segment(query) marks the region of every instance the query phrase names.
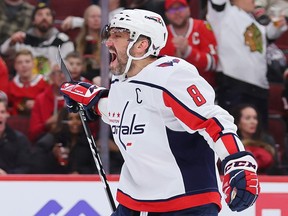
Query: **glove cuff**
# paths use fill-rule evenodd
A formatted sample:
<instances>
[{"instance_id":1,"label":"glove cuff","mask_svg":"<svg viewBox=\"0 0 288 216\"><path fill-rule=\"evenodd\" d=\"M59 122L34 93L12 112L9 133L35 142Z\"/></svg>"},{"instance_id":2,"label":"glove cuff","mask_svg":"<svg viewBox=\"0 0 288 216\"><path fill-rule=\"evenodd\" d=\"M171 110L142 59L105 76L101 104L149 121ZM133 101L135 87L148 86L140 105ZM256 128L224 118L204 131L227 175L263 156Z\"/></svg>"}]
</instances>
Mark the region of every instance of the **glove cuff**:
<instances>
[{"instance_id":1,"label":"glove cuff","mask_svg":"<svg viewBox=\"0 0 288 216\"><path fill-rule=\"evenodd\" d=\"M224 175L229 173L235 170L247 170L256 173L258 166L256 161L254 157L251 153L244 151L243 151L227 156L222 162L222 168Z\"/></svg>"},{"instance_id":2,"label":"glove cuff","mask_svg":"<svg viewBox=\"0 0 288 216\"><path fill-rule=\"evenodd\" d=\"M100 90L99 92L91 101L87 106L87 109L90 109L96 105L96 107L100 99L108 96L109 92L109 90L107 89L102 89L104 90Z\"/></svg>"},{"instance_id":3,"label":"glove cuff","mask_svg":"<svg viewBox=\"0 0 288 216\"><path fill-rule=\"evenodd\" d=\"M88 119L88 120L93 121L97 120L97 118L101 115L99 115L94 111L94 107L93 107L89 109L86 109L85 111L86 115Z\"/></svg>"},{"instance_id":4,"label":"glove cuff","mask_svg":"<svg viewBox=\"0 0 288 216\"><path fill-rule=\"evenodd\" d=\"M100 99L106 97L108 97L109 91L108 89L103 89L105 90L101 90L97 96L93 98L89 105L85 108L88 119L92 121L97 119L101 114L99 110L98 109L98 104Z\"/></svg>"}]
</instances>

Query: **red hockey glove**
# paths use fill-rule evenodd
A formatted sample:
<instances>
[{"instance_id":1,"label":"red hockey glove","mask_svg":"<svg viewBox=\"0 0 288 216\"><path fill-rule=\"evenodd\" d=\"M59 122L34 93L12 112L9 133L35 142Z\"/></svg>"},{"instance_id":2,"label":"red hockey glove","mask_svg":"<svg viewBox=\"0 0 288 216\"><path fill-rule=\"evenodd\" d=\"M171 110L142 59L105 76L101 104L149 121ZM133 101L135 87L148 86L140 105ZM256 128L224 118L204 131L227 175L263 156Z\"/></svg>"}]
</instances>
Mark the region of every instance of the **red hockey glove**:
<instances>
[{"instance_id":1,"label":"red hockey glove","mask_svg":"<svg viewBox=\"0 0 288 216\"><path fill-rule=\"evenodd\" d=\"M252 154L245 152L239 152L229 156L225 158L222 162L222 167L224 168L224 172L223 191L226 197L225 200L228 205L232 211L240 212L253 205L257 198L260 191L259 181L256 173L257 169L257 164Z\"/></svg>"},{"instance_id":2,"label":"red hockey glove","mask_svg":"<svg viewBox=\"0 0 288 216\"><path fill-rule=\"evenodd\" d=\"M98 87L98 86L83 82L66 82L61 85L60 90L63 95L67 105L69 111L75 112L79 111L79 107L78 103L84 104L84 108L89 118L91 119L95 118L90 114L98 115L95 111L96 108L97 110L97 105L100 99L108 96L109 90L106 89L102 87Z\"/></svg>"}]
</instances>

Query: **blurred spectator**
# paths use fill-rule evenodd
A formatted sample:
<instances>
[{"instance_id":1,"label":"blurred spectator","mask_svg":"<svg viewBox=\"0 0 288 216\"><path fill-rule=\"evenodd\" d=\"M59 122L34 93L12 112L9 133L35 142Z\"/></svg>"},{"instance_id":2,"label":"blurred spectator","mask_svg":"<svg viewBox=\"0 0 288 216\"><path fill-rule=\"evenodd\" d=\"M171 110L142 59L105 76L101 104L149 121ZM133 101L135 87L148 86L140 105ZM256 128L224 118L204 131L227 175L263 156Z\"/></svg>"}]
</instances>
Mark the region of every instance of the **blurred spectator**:
<instances>
[{"instance_id":1,"label":"blurred spectator","mask_svg":"<svg viewBox=\"0 0 288 216\"><path fill-rule=\"evenodd\" d=\"M90 5L84 12L84 24L81 29L76 39L76 50L83 56L84 64L84 71L83 76L91 81L95 78L100 76L100 63L101 65L100 59L101 41L100 37L101 29L101 8L96 5Z\"/></svg>"},{"instance_id":2,"label":"blurred spectator","mask_svg":"<svg viewBox=\"0 0 288 216\"><path fill-rule=\"evenodd\" d=\"M127 6L127 8L136 9L142 9L152 11L157 13L161 15L165 22L167 22L165 15L164 0L130 0Z\"/></svg>"},{"instance_id":3,"label":"blurred spectator","mask_svg":"<svg viewBox=\"0 0 288 216\"><path fill-rule=\"evenodd\" d=\"M67 67L71 74L71 76L74 81L78 81L91 83L92 82L82 76L83 66L83 59L79 52L74 51L72 52L67 54L66 58L65 59Z\"/></svg>"},{"instance_id":4,"label":"blurred spectator","mask_svg":"<svg viewBox=\"0 0 288 216\"><path fill-rule=\"evenodd\" d=\"M23 31L25 32L30 26L31 22L31 18L34 7L34 6L23 0L4 0L0 1L0 45L6 40L14 33L18 31Z\"/></svg>"},{"instance_id":5,"label":"blurred spectator","mask_svg":"<svg viewBox=\"0 0 288 216\"><path fill-rule=\"evenodd\" d=\"M288 111L288 65L287 67L283 74L284 84L284 88L282 94L282 99L284 107L284 110ZM286 122L288 122L287 118L288 118L286 115L285 120L286 118ZM287 124L288 126L288 123Z\"/></svg>"},{"instance_id":6,"label":"blurred spectator","mask_svg":"<svg viewBox=\"0 0 288 216\"><path fill-rule=\"evenodd\" d=\"M30 120L29 133L29 138L33 143L46 133L50 131L55 127L58 111L64 107L64 99L62 95L60 95L59 88L62 83L66 80L64 75L56 64L52 69L52 71L49 76L51 84L45 90L45 91L40 94L35 98L35 102L32 111Z\"/></svg>"},{"instance_id":7,"label":"blurred spectator","mask_svg":"<svg viewBox=\"0 0 288 216\"><path fill-rule=\"evenodd\" d=\"M93 157L82 125L80 117L78 113L68 113L67 109L63 108L59 113L57 120L56 127L49 133L48 133L39 140L35 146L34 153L34 172L38 173L79 174L92 174L97 172Z\"/></svg>"},{"instance_id":8,"label":"blurred spectator","mask_svg":"<svg viewBox=\"0 0 288 216\"><path fill-rule=\"evenodd\" d=\"M0 81L1 79L0 86L0 91L4 91L7 95L8 91L9 76L9 72L6 64L4 60L0 57Z\"/></svg>"},{"instance_id":9,"label":"blurred spectator","mask_svg":"<svg viewBox=\"0 0 288 216\"><path fill-rule=\"evenodd\" d=\"M256 7L253 13L258 22L259 22L264 25L267 25L272 19L272 23L274 21L277 26L277 22L279 22L279 16L282 16L286 18L287 21L288 17L288 1L286 0L255 0L255 3Z\"/></svg>"},{"instance_id":10,"label":"blurred spectator","mask_svg":"<svg viewBox=\"0 0 288 216\"><path fill-rule=\"evenodd\" d=\"M42 74L48 74L51 70L51 65L57 64L56 58L58 46L61 46L61 52L64 58L66 54L74 50L74 46L72 41L70 41L68 36L64 33L60 32L53 26L53 22L54 18L53 11L44 3L39 3L33 12L32 17L32 26L27 32L19 31L15 33L1 45L1 53L4 55L8 55L13 58L15 53L16 52L24 48L29 49L32 53L35 58L35 67L37 68L35 71Z\"/></svg>"},{"instance_id":11,"label":"blurred spectator","mask_svg":"<svg viewBox=\"0 0 288 216\"><path fill-rule=\"evenodd\" d=\"M7 100L7 96L4 92L0 91L0 175L13 174L19 174L30 173L31 163L30 165L31 159L31 153L30 148L31 144L25 135L18 131L12 128L7 125L7 120L9 116L7 109L8 102Z\"/></svg>"},{"instance_id":12,"label":"blurred spectator","mask_svg":"<svg viewBox=\"0 0 288 216\"><path fill-rule=\"evenodd\" d=\"M34 104L35 97L40 93L44 91L48 84L44 79L43 74L33 74L34 62L32 53L28 50L24 49L17 52L15 58L14 63L14 67L16 71L16 75L9 83L8 95L9 99L9 103L12 107L11 114L14 115L23 115L30 116L31 110L33 108Z\"/></svg>"},{"instance_id":13,"label":"blurred spectator","mask_svg":"<svg viewBox=\"0 0 288 216\"><path fill-rule=\"evenodd\" d=\"M228 111L236 105L242 103L250 103L255 105L263 118L263 125L268 126L268 92L269 84L267 78L267 62L266 57L267 37L271 39L277 37L282 33L281 26L277 27L272 24L265 26L260 25L251 15L255 8L254 1L248 0L234 0L230 2L229 0L210 0L208 3L208 10L207 19L212 26L218 45L218 54L219 60L217 78L217 88L216 92L217 96L218 104Z\"/></svg>"},{"instance_id":14,"label":"blurred spectator","mask_svg":"<svg viewBox=\"0 0 288 216\"><path fill-rule=\"evenodd\" d=\"M62 30L65 31L76 28L79 28L83 26L84 24L84 18L80 17L71 16L67 16L63 21L61 25ZM109 6L108 4L109 10L109 20L116 14L126 8L126 0L109 0Z\"/></svg>"},{"instance_id":15,"label":"blurred spectator","mask_svg":"<svg viewBox=\"0 0 288 216\"><path fill-rule=\"evenodd\" d=\"M216 40L212 30L209 24L205 21L191 18L190 8L186 0L165 0L165 13L170 25L167 26L168 30L168 37L166 45L160 52L160 54L164 55L176 56L184 59L194 65L198 70L201 76L205 78L214 88L215 86L215 71L218 59L216 51Z\"/></svg>"},{"instance_id":16,"label":"blurred spectator","mask_svg":"<svg viewBox=\"0 0 288 216\"><path fill-rule=\"evenodd\" d=\"M269 82L278 83L283 83L283 75L285 71L287 68L287 60L285 55L283 51L274 43L270 43L267 48L267 52L266 54L268 70L267 73L267 77Z\"/></svg>"},{"instance_id":17,"label":"blurred spectator","mask_svg":"<svg viewBox=\"0 0 288 216\"><path fill-rule=\"evenodd\" d=\"M260 121L261 121L255 107L252 105L244 104L240 104L233 109L231 113L238 128L238 134L244 145L246 150L251 152L255 157L258 164L258 170L260 173L264 173L268 174L270 169L271 169L277 160L277 156L276 151L274 138L270 135L264 132Z\"/></svg>"}]
</instances>

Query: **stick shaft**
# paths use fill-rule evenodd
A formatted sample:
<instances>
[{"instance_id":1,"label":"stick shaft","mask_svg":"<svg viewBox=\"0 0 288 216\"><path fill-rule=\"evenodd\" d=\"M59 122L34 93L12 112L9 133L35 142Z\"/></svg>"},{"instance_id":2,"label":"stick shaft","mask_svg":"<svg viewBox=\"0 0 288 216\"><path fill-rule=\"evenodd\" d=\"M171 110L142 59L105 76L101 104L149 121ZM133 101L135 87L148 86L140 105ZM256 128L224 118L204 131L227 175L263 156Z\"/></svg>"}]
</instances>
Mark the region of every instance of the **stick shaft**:
<instances>
[{"instance_id":1,"label":"stick shaft","mask_svg":"<svg viewBox=\"0 0 288 216\"><path fill-rule=\"evenodd\" d=\"M80 104L79 103L80 108L79 113L80 117L87 139L89 143L90 149L92 153L98 172L105 189L110 205L111 208L114 212L116 209L115 203L108 183L106 176L97 148L96 143L93 137L88 124L87 121L83 106Z\"/></svg>"},{"instance_id":2,"label":"stick shaft","mask_svg":"<svg viewBox=\"0 0 288 216\"><path fill-rule=\"evenodd\" d=\"M113 212L116 210L116 206L111 192L102 163L102 162L99 155L96 143L92 135L91 131L87 122L87 120L84 109L82 104L78 104L79 106L79 115L86 135L89 145L91 151L100 177L105 189L108 200L109 200L110 206ZM61 69L61 70L64 74L66 78L66 81L70 82L73 81L70 73L65 64L60 51L60 46L58 49L58 64L60 65Z\"/></svg>"}]
</instances>

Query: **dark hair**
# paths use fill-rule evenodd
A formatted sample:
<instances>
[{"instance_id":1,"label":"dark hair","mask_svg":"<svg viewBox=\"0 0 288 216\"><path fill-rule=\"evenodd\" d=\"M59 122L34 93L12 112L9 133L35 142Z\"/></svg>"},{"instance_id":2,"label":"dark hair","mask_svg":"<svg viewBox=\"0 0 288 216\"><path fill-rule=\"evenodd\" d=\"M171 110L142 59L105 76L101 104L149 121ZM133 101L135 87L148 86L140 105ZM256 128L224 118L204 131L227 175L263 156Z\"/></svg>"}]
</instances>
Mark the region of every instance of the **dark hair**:
<instances>
[{"instance_id":1,"label":"dark hair","mask_svg":"<svg viewBox=\"0 0 288 216\"><path fill-rule=\"evenodd\" d=\"M60 142L66 145L70 142L72 137L71 136L68 124L67 123L69 115L69 113L66 107L63 107L58 113L56 124L56 126L54 130L52 132L54 135L57 142ZM80 138L84 137L85 133L83 127L79 134L78 138L80 139Z\"/></svg>"},{"instance_id":2,"label":"dark hair","mask_svg":"<svg viewBox=\"0 0 288 216\"><path fill-rule=\"evenodd\" d=\"M250 104L239 104L232 109L230 114L234 117L234 122L238 128L237 133L239 136L241 140L242 136L242 135L240 130L238 126L240 122L240 120L242 116L242 111L246 108L252 108L256 111L257 115L258 124L256 130L255 134L253 134L252 138L255 139L261 139L262 133L263 133L262 129L261 118L259 113L257 109L254 105Z\"/></svg>"},{"instance_id":3,"label":"dark hair","mask_svg":"<svg viewBox=\"0 0 288 216\"><path fill-rule=\"evenodd\" d=\"M127 1L125 0L120 0L119 3L119 7L123 7L126 8L127 6Z\"/></svg>"}]
</instances>

